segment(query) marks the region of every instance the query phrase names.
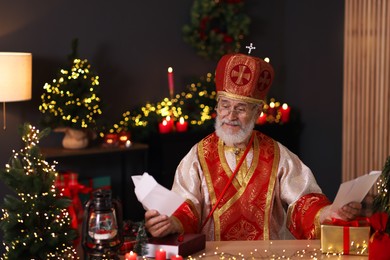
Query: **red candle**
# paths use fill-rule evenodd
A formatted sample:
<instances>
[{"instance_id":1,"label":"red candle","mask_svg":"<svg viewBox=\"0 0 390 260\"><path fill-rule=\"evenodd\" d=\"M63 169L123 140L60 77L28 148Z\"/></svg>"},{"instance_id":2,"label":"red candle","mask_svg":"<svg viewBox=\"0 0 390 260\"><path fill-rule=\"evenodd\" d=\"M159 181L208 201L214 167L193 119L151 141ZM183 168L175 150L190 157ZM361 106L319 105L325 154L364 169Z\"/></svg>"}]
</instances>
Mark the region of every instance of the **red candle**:
<instances>
[{"instance_id":1,"label":"red candle","mask_svg":"<svg viewBox=\"0 0 390 260\"><path fill-rule=\"evenodd\" d=\"M183 260L183 257L180 255L172 255L170 259L173 260Z\"/></svg>"},{"instance_id":2,"label":"red candle","mask_svg":"<svg viewBox=\"0 0 390 260\"><path fill-rule=\"evenodd\" d=\"M280 113L281 111L281 122L283 123L287 123L289 120L290 115L291 107L289 106L285 103L284 103L281 108Z\"/></svg>"},{"instance_id":3,"label":"red candle","mask_svg":"<svg viewBox=\"0 0 390 260\"><path fill-rule=\"evenodd\" d=\"M125 260L136 260L137 258L137 254L135 252L131 251L130 252L125 254Z\"/></svg>"},{"instance_id":4,"label":"red candle","mask_svg":"<svg viewBox=\"0 0 390 260\"><path fill-rule=\"evenodd\" d=\"M174 121L172 120L170 116L167 116L165 120L166 120L168 125L170 126L171 130L173 129L174 125Z\"/></svg>"},{"instance_id":5,"label":"red candle","mask_svg":"<svg viewBox=\"0 0 390 260\"><path fill-rule=\"evenodd\" d=\"M155 260L166 260L166 251L162 249L160 249L156 251L155 254Z\"/></svg>"},{"instance_id":6,"label":"red candle","mask_svg":"<svg viewBox=\"0 0 390 260\"><path fill-rule=\"evenodd\" d=\"M174 68L170 67L168 69L168 77L169 93L171 98L173 98L174 92L174 84L173 73L173 69Z\"/></svg>"},{"instance_id":7,"label":"red candle","mask_svg":"<svg viewBox=\"0 0 390 260\"><path fill-rule=\"evenodd\" d=\"M119 138L118 138L120 143L123 145L125 145L127 141L129 141L131 136L130 133L130 132L123 131L119 133Z\"/></svg>"},{"instance_id":8,"label":"red candle","mask_svg":"<svg viewBox=\"0 0 390 260\"><path fill-rule=\"evenodd\" d=\"M267 120L267 115L263 112L262 111L258 119L257 120L257 124L258 124L262 125L266 123L267 122L266 118Z\"/></svg>"},{"instance_id":9,"label":"red candle","mask_svg":"<svg viewBox=\"0 0 390 260\"><path fill-rule=\"evenodd\" d=\"M276 112L277 112L275 104L275 102L271 101L273 102L270 102L268 110L268 114L272 116L272 117L276 117Z\"/></svg>"},{"instance_id":10,"label":"red candle","mask_svg":"<svg viewBox=\"0 0 390 260\"><path fill-rule=\"evenodd\" d=\"M104 143L107 145L113 145L113 146L117 145L118 141L118 135L115 133L109 133L105 135L104 139Z\"/></svg>"},{"instance_id":11,"label":"red candle","mask_svg":"<svg viewBox=\"0 0 390 260\"><path fill-rule=\"evenodd\" d=\"M184 118L182 117L180 117L179 122L176 123L176 128L177 132L186 132L188 128L188 122L184 121Z\"/></svg>"},{"instance_id":12,"label":"red candle","mask_svg":"<svg viewBox=\"0 0 390 260\"><path fill-rule=\"evenodd\" d=\"M170 133L171 132L172 126L168 121L164 119L163 122L159 123L159 132L162 134Z\"/></svg>"}]
</instances>

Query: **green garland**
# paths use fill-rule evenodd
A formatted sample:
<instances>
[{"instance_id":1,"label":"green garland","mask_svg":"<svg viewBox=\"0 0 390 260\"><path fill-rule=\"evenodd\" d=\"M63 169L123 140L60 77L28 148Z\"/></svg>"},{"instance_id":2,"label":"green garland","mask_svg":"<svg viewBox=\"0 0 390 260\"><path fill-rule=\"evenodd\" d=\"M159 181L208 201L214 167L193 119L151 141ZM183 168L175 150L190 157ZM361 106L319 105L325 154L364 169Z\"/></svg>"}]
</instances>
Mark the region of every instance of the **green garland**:
<instances>
[{"instance_id":1,"label":"green garland","mask_svg":"<svg viewBox=\"0 0 390 260\"><path fill-rule=\"evenodd\" d=\"M186 90L176 95L173 99L165 98L161 101L157 103L147 103L143 106L134 108L123 113L120 121L114 124L107 132L114 133L119 133L123 131L131 131L132 140L142 142L148 139L150 134L157 133L159 123L168 116L170 116L177 120L181 117L190 123L189 130L194 131L204 129L208 129L213 125L215 114L214 108L216 103L215 79L213 73L209 73L205 76L201 76L199 80L186 86ZM101 132L99 136L104 137L105 133Z\"/></svg>"},{"instance_id":2,"label":"green garland","mask_svg":"<svg viewBox=\"0 0 390 260\"><path fill-rule=\"evenodd\" d=\"M184 41L194 47L197 54L206 59L217 60L224 55L228 53L239 52L243 38L249 34L249 29L250 19L243 11L243 0L222 0L218 1L212 0L195 0L192 7L190 24L184 25L182 29L184 37Z\"/></svg>"}]
</instances>

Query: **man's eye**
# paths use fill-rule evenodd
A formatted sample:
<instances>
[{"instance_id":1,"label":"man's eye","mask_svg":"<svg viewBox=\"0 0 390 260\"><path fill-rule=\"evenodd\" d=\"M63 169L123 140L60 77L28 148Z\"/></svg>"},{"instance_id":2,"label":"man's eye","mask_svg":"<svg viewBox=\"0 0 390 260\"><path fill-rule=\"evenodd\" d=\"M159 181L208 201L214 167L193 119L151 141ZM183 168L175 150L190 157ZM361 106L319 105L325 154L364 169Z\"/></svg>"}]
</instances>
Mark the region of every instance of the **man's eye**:
<instances>
[{"instance_id":1,"label":"man's eye","mask_svg":"<svg viewBox=\"0 0 390 260\"><path fill-rule=\"evenodd\" d=\"M237 108L236 111L240 113L243 113L247 110L244 108Z\"/></svg>"}]
</instances>

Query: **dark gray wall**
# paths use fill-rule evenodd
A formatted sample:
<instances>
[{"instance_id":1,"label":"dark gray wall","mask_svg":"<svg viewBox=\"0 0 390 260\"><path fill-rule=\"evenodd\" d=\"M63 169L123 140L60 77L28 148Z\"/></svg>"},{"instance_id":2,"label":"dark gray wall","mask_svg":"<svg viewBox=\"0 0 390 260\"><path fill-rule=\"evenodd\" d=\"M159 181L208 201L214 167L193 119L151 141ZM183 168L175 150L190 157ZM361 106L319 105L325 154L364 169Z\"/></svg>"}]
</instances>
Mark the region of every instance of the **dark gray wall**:
<instances>
[{"instance_id":1,"label":"dark gray wall","mask_svg":"<svg viewBox=\"0 0 390 260\"><path fill-rule=\"evenodd\" d=\"M108 106L106 118L120 118L121 113L136 105L141 105L148 101L157 102L168 95L167 68L173 66L175 74L175 88L179 91L194 78L213 72L216 62L204 60L196 55L191 47L182 41L181 29L184 24L189 22L192 0L152 1L110 1L40 0L36 1L15 0L11 1L0 1L0 51L33 52L33 97L32 101L7 103L7 130L0 130L0 166L5 165L13 149L20 149L21 143L17 129L25 120L37 125L40 115L38 108L44 83L51 81L69 53L72 39L79 38L79 53L90 61L101 78L102 99ZM343 33L344 1L335 0L290 0L282 1L248 0L245 5L252 20L251 33L244 45L253 42L257 48L252 54L262 57L269 57L275 69L276 77L270 95L289 103L300 111L304 127L302 134L300 153L302 160L311 168L324 191L330 198L334 197L341 180L341 140L342 96ZM0 200L9 191L0 183Z\"/></svg>"}]
</instances>

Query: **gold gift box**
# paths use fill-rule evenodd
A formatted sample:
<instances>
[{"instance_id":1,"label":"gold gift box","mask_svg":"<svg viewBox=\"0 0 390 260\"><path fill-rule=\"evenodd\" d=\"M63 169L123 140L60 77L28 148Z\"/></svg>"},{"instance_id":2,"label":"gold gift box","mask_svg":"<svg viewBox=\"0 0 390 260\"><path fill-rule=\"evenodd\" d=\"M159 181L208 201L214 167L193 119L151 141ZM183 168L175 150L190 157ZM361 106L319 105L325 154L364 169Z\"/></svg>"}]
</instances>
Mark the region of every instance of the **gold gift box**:
<instances>
[{"instance_id":1,"label":"gold gift box","mask_svg":"<svg viewBox=\"0 0 390 260\"><path fill-rule=\"evenodd\" d=\"M346 227L347 229L345 232L349 232L349 236L348 247L349 252L344 250L344 230L344 226L327 225L321 225L321 245L322 253L335 254L365 255L368 255L368 245L370 234L370 226L354 227Z\"/></svg>"}]
</instances>

